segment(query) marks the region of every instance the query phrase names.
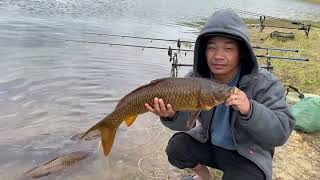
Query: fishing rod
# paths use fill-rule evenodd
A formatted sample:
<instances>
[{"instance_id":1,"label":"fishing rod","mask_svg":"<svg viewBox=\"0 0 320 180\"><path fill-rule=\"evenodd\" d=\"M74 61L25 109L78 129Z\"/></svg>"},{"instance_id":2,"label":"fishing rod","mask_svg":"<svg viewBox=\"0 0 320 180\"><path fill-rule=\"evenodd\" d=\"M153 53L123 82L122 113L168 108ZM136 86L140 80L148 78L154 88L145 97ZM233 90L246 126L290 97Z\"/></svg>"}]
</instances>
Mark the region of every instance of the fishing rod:
<instances>
[{"instance_id":1,"label":"fishing rod","mask_svg":"<svg viewBox=\"0 0 320 180\"><path fill-rule=\"evenodd\" d=\"M237 9L233 8L229 8L232 10L240 14L255 16L263 16L267 17L271 19L278 20L285 20L282 18L276 17L262 14L254 12L242 10ZM222 10L224 9L218 8L213 8L218 10Z\"/></svg>"},{"instance_id":2,"label":"fishing rod","mask_svg":"<svg viewBox=\"0 0 320 180\"><path fill-rule=\"evenodd\" d=\"M263 16L271 19L278 20L284 20L283 18L275 17L271 16L258 13L247 11L235 9L231 9L234 11L240 13L238 14L243 14L255 16Z\"/></svg>"},{"instance_id":3,"label":"fishing rod","mask_svg":"<svg viewBox=\"0 0 320 180\"><path fill-rule=\"evenodd\" d=\"M235 9L231 9L234 11L238 12L240 14L245 14L254 16L258 16L263 18L264 16L264 19L267 18L275 20L287 20L282 18L281 18L268 15L258 13L247 11ZM288 21L292 23L290 24L299 25L306 24L298 21L292 21L290 20ZM320 28L320 26L312 25L310 24L311 27Z\"/></svg>"},{"instance_id":4,"label":"fishing rod","mask_svg":"<svg viewBox=\"0 0 320 180\"><path fill-rule=\"evenodd\" d=\"M190 49L183 49L171 48L170 46L167 48L163 47L149 46L136 45L126 44L115 43L103 42L90 41L78 40L66 40L64 41L75 42L85 43L94 44L98 44L114 46L118 46L131 47L142 48L142 50L147 49L151 49L168 50L174 50L186 52L190 52L194 50Z\"/></svg>"},{"instance_id":5,"label":"fishing rod","mask_svg":"<svg viewBox=\"0 0 320 180\"><path fill-rule=\"evenodd\" d=\"M168 48L164 47L150 46L134 45L128 44L115 43L105 42L89 41L81 40L66 40L64 41L75 42L85 43L94 44L101 44L113 46L118 46L133 47L145 49L148 48L152 49L169 50L174 50L186 52L192 52L195 50L191 49L186 49L176 48L172 48L169 46ZM295 52L299 52L299 50L292 49L274 48L270 48L257 46L253 46L253 48L257 49L270 50L278 51Z\"/></svg>"},{"instance_id":6,"label":"fishing rod","mask_svg":"<svg viewBox=\"0 0 320 180\"><path fill-rule=\"evenodd\" d=\"M289 60L304 61L309 61L309 59L305 58L296 58L280 57L276 56L260 55L256 55L256 57L261 58L271 58L285 60ZM186 64L176 63L175 66L193 66L193 64Z\"/></svg>"},{"instance_id":7,"label":"fishing rod","mask_svg":"<svg viewBox=\"0 0 320 180\"><path fill-rule=\"evenodd\" d=\"M191 64L184 64L178 63L178 55L181 51L186 53L189 52L194 52L194 50L190 49L171 48L170 46L167 48L163 47L149 46L136 45L126 44L115 43L103 42L90 41L78 40L66 40L64 41L71 42L78 42L83 43L98 44L116 46L133 47L138 48L142 48L142 50L150 48L151 49L167 50L168 52L169 60L172 64L171 65L171 77L178 77L178 67L185 66L194 66ZM256 55L257 58L266 58L266 62L267 66L263 67L272 72L273 71L273 67L271 64L271 59L289 60L302 61L309 61L309 59L303 58L295 58L287 57L271 56L268 54L269 50L267 49L266 55ZM287 49L287 51L292 51L291 49ZM266 48L258 47L264 49Z\"/></svg>"},{"instance_id":8,"label":"fishing rod","mask_svg":"<svg viewBox=\"0 0 320 180\"><path fill-rule=\"evenodd\" d=\"M265 28L266 27L278 28L287 29L293 29L302 30L304 31L306 36L308 37L310 30L312 26L309 24L302 23L298 22L291 22L291 24L298 25L300 26L298 27L289 27L281 26L267 25L265 24L266 18L266 16L260 16L259 19L260 24L259 25L259 30L260 28L259 32L262 32ZM249 25L252 26L256 27L256 25Z\"/></svg>"},{"instance_id":9,"label":"fishing rod","mask_svg":"<svg viewBox=\"0 0 320 180\"><path fill-rule=\"evenodd\" d=\"M267 25L265 24L266 18L272 19L275 20L285 21L285 19L262 14L246 11L234 9L231 9L241 14L245 14L255 16L259 16L260 27L258 28L260 29L259 32L262 32L266 26L267 27L279 28L286 29L295 29L302 30L304 31L306 36L308 37L311 27L318 28L320 28L320 26L312 25L311 23L307 24L302 22L294 21L287 20L292 23L290 24L296 25L300 25L299 27L295 28L291 27L277 26Z\"/></svg>"},{"instance_id":10,"label":"fishing rod","mask_svg":"<svg viewBox=\"0 0 320 180\"><path fill-rule=\"evenodd\" d=\"M264 27L269 27L283 29L290 29L294 30L298 29L299 30L298 28L294 27L277 26L273 25L267 25L263 23L265 22L260 22L260 24L250 24L247 26L255 27L259 26L260 30L258 31L261 32L266 28Z\"/></svg>"},{"instance_id":11,"label":"fishing rod","mask_svg":"<svg viewBox=\"0 0 320 180\"><path fill-rule=\"evenodd\" d=\"M262 17L260 17L260 24L251 24L247 26L256 27L258 26L259 28L259 32L261 32L267 27L276 28L292 30L300 30L304 31L306 36L308 37L310 31L312 26L309 24L300 23L292 22L292 24L301 25L302 26L294 27L277 26L273 25L267 25L263 22L265 22L265 19Z\"/></svg>"},{"instance_id":12,"label":"fishing rod","mask_svg":"<svg viewBox=\"0 0 320 180\"><path fill-rule=\"evenodd\" d=\"M289 60L302 61L309 61L309 59L305 58L295 58L287 57L271 56L270 57L268 48L264 48L258 47L256 48L266 49L266 55L256 55L257 58L266 58L266 66L262 66L262 68L264 68L271 72L273 72L274 67L273 66L271 63L271 59ZM169 61L172 62L171 67L171 77L178 77L178 68L184 66L191 67L194 65L192 64L183 64L179 63L178 57L178 53L171 53L173 52L169 50L168 52L168 56L170 57ZM293 51L290 49L286 49L288 52ZM277 48L274 48L274 50L277 50ZM297 50L293 52L298 52ZM284 50L282 49L281 49L282 51Z\"/></svg>"},{"instance_id":13,"label":"fishing rod","mask_svg":"<svg viewBox=\"0 0 320 180\"><path fill-rule=\"evenodd\" d=\"M262 47L258 46L254 46L251 48L257 49L270 50L279 51L294 52L299 52L299 50L292 49L278 48L274 48Z\"/></svg>"},{"instance_id":14,"label":"fishing rod","mask_svg":"<svg viewBox=\"0 0 320 180\"><path fill-rule=\"evenodd\" d=\"M151 40L151 42L154 41L160 41L175 42L179 41L185 43L194 43L194 42L183 40L181 40L177 39L179 40L168 39L158 38L142 37L137 36L121 35L112 34L98 33L86 32L83 34L90 34L104 36L118 37L125 38L142 39Z\"/></svg>"},{"instance_id":15,"label":"fishing rod","mask_svg":"<svg viewBox=\"0 0 320 180\"><path fill-rule=\"evenodd\" d=\"M188 43L188 44L192 44L196 43L194 41L190 41L177 39L178 40L170 39L158 38L144 37L138 36L120 35L114 34L100 33L96 33L88 32L84 34L90 34L104 36L108 36L117 37L126 38L141 39L145 39L153 41L162 41L173 42L177 42L177 47L180 48L181 46L181 42ZM276 48L272 48L256 46L252 46L252 48L257 49L271 50L278 51L286 51L295 52L299 52L299 50L291 49Z\"/></svg>"},{"instance_id":16,"label":"fishing rod","mask_svg":"<svg viewBox=\"0 0 320 180\"><path fill-rule=\"evenodd\" d=\"M302 61L309 61L309 59L307 58L299 58L285 57L274 56L266 55L256 55L256 57L261 58L269 58L273 59L286 60Z\"/></svg>"},{"instance_id":17,"label":"fishing rod","mask_svg":"<svg viewBox=\"0 0 320 180\"><path fill-rule=\"evenodd\" d=\"M303 58L297 58L281 57L277 56L261 55L256 55L257 58L266 58L266 64L265 66L261 66L261 68L267 69L269 72L273 72L274 68L274 67L271 63L271 59L289 60L304 61L309 61L309 59ZM170 61L172 61L171 73L171 77L178 77L178 68L181 67L193 67L193 64L184 64L178 63L178 57L176 53L172 58L170 56Z\"/></svg>"},{"instance_id":18,"label":"fishing rod","mask_svg":"<svg viewBox=\"0 0 320 180\"><path fill-rule=\"evenodd\" d=\"M137 45L127 44L116 43L104 42L91 41L79 40L66 40L64 41L72 42L76 42L94 44L98 44L116 46L132 47L146 49L151 49L168 50L168 55L172 55L172 51L192 52L195 50L191 49L184 49L172 48L169 46L168 48L164 47L150 46ZM267 53L266 57L265 55L257 55L257 57L263 57L275 59L292 60L308 61L308 59L302 58L281 57L277 56L269 56ZM269 49L285 51L289 51L298 52L298 50L287 49L273 48L269 48L259 47L257 46L256 48L264 49L268 50ZM266 52L268 53L268 51Z\"/></svg>"}]
</instances>

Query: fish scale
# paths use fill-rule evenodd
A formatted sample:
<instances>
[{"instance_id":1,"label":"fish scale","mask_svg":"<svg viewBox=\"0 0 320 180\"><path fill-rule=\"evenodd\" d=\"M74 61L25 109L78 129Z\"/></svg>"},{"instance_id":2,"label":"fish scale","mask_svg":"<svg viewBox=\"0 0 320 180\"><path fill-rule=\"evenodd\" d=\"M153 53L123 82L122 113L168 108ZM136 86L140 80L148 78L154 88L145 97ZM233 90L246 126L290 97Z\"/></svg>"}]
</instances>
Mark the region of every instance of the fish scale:
<instances>
[{"instance_id":1,"label":"fish scale","mask_svg":"<svg viewBox=\"0 0 320 180\"><path fill-rule=\"evenodd\" d=\"M77 152L72 152L56 158L46 163L36 167L24 173L24 175L28 177L37 178L48 175L53 172L59 171L64 169L88 157L91 153L87 151L75 151Z\"/></svg>"},{"instance_id":2,"label":"fish scale","mask_svg":"<svg viewBox=\"0 0 320 180\"><path fill-rule=\"evenodd\" d=\"M120 124L125 121L128 127L132 125L138 115L149 111L144 106L145 103L152 105L155 97L163 99L165 104L170 104L174 111L193 111L196 115L202 110L208 110L225 101L237 89L221 84L220 84L208 79L192 77L186 78L167 78L157 79L132 91L121 99L113 111L107 116L83 134L81 139L85 139L86 135L95 130L100 130L103 150L105 155L108 155L113 144L116 132ZM193 125L194 119L188 119L188 125ZM193 118L197 118L197 116L192 116Z\"/></svg>"}]
</instances>

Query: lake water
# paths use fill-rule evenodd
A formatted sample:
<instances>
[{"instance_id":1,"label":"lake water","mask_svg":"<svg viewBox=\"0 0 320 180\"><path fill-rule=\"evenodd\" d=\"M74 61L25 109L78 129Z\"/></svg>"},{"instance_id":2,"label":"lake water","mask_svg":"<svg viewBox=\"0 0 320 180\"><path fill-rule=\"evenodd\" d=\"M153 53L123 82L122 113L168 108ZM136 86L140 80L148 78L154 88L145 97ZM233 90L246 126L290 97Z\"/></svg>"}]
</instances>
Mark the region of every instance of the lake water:
<instances>
[{"instance_id":1,"label":"lake water","mask_svg":"<svg viewBox=\"0 0 320 180\"><path fill-rule=\"evenodd\" d=\"M70 140L70 137L87 129L104 117L114 108L118 99L135 88L157 78L170 76L171 65L166 50L147 49L80 43L64 41L68 39L131 44L164 47L175 47L174 43L123 38L93 35L88 32L150 37L157 38L195 40L197 29L180 25L186 22L196 21L209 16L213 11L223 8L232 8L277 17L301 20L320 20L320 6L297 0L277 0L261 1L251 0L213 1L205 0L201 1L165 0L51 0L0 0L0 146L0 179L20 179L22 173L59 155L81 149L94 150L93 156L79 164L62 172L50 175L42 179L163 179L175 177L175 169L167 163L164 151L167 141L173 133L160 124L157 117L149 113L139 117L134 126L129 128L121 126L116 138L114 147L108 159L103 157L98 140L85 143ZM180 58L187 63L192 63L192 54L181 54ZM181 76L190 69L182 67L179 71Z\"/></svg>"}]
</instances>

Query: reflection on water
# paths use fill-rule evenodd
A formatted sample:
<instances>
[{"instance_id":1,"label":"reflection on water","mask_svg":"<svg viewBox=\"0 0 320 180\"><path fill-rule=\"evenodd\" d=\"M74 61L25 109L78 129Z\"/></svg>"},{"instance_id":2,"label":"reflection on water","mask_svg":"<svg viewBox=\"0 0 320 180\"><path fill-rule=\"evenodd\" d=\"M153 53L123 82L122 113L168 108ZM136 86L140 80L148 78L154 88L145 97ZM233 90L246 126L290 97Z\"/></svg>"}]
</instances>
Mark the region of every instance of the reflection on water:
<instances>
[{"instance_id":1,"label":"reflection on water","mask_svg":"<svg viewBox=\"0 0 320 180\"><path fill-rule=\"evenodd\" d=\"M65 171L53 174L42 179L163 179L175 177L176 169L168 164L164 150L168 140L173 133L160 124L158 118L150 113L140 116L134 126L129 128L121 126L117 134L114 147L109 157L104 159L98 140L82 143L70 139L73 135L83 132L111 112L120 98L137 87L157 78L170 76L170 64L166 51L162 50L143 49L102 45L67 42L63 39L89 40L152 46L175 47L174 43L161 42L91 35L84 32L94 32L173 39L180 38L190 40L195 39L194 29L178 25L182 22L194 21L210 15L214 9L228 7L287 18L319 20L320 7L299 1L287 0L255 1L251 0L235 1L191 1L187 3L181 0L168 1L144 0L140 1L132 0L117 1L113 0L0 0L0 101L0 179L19 179L22 173L59 155L78 150L95 150L94 156L84 162ZM180 58L186 63L192 62L192 54L181 54ZM190 69L182 67L179 71L181 76Z\"/></svg>"},{"instance_id":2,"label":"reflection on water","mask_svg":"<svg viewBox=\"0 0 320 180\"><path fill-rule=\"evenodd\" d=\"M6 44L2 41L1 52L3 59L0 64L0 100L1 111L0 116L0 152L0 170L1 178L16 179L20 177L22 173L55 157L65 153L81 149L97 150L98 140L86 143L80 143L69 139L75 134L82 132L107 115L115 106L119 98L135 88L156 78L169 76L169 63L166 51L145 49L145 50L120 47L111 47L100 45L71 43L48 38L48 42L44 40L38 43L38 39L46 38L33 33L23 32L23 36L17 36L17 42L7 40ZM90 159L76 167L65 172L55 173L43 178L56 179L74 178L85 179L92 177L104 177L115 176L114 180L127 175L122 173L124 167L127 173L140 176L138 165L139 160L150 152L145 150L149 143L149 149L161 148L169 137L162 134L158 138L161 143L155 144L153 133L164 127L159 124L159 120L153 116L147 116L138 120L145 124L138 128L139 122L127 132L127 127L121 127L117 137L112 155L107 159L103 157L101 151L95 152L96 158ZM59 34L60 38L73 38L78 35L76 31L75 35L70 32L63 32ZM35 24L25 23L23 31L30 28ZM150 45L149 41L137 41L133 43ZM83 39L98 38L93 36L82 36ZM159 128L151 128L154 122ZM43 32L35 27L35 31ZM144 130L150 126L151 130ZM109 39L110 42L118 39ZM167 162L164 167L169 167Z\"/></svg>"}]
</instances>

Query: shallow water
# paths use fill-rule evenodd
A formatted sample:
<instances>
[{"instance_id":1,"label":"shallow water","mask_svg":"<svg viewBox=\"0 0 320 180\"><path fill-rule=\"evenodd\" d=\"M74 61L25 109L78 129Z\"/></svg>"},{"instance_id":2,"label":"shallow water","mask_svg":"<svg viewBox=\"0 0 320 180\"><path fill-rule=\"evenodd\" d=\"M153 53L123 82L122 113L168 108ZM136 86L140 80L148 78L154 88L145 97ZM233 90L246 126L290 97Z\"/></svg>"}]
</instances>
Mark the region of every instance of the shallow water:
<instances>
[{"instance_id":1,"label":"shallow water","mask_svg":"<svg viewBox=\"0 0 320 180\"><path fill-rule=\"evenodd\" d=\"M191 22L208 16L216 9L229 7L283 18L320 20L320 7L298 1L280 0L272 0L267 3L252 0L232 1L191 1L187 3L181 0L169 1L141 0L143 1L129 0L118 1L112 0L0 0L0 101L0 179L19 179L22 173L61 154L81 149L96 150L95 155L79 165L62 172L53 174L42 179L152 179L165 179L168 175L174 176L172 167L168 164L164 151L167 141L172 133L161 125L156 117L151 114L142 115L132 128L121 127L117 135L114 148L108 159L102 157L102 151L98 147L99 141L94 141L83 144L70 140L72 136L85 130L105 116L115 107L117 100L133 89L153 79L170 76L170 64L166 50L144 49L69 42L63 40L69 39L144 45L148 46L175 47L173 43L111 37L84 34L90 32L132 35L158 38L194 40L196 29L182 26L182 22ZM180 55L184 62L191 63L193 54ZM179 72L181 76L190 69L182 67Z\"/></svg>"}]
</instances>

